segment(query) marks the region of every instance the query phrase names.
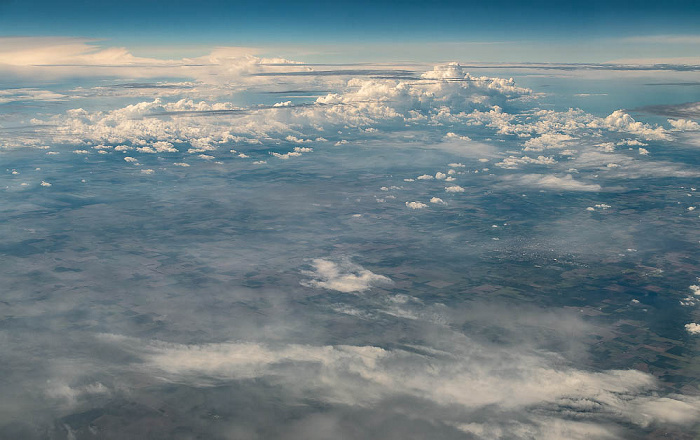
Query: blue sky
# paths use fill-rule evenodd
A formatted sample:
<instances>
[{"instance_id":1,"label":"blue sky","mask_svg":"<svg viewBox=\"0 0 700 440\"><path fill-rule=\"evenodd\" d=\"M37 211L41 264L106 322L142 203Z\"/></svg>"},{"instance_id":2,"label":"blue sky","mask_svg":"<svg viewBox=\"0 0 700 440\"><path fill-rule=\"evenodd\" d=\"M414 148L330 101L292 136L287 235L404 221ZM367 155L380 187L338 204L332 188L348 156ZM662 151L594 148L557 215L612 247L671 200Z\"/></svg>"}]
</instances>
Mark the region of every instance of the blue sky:
<instances>
[{"instance_id":1,"label":"blue sky","mask_svg":"<svg viewBox=\"0 0 700 440\"><path fill-rule=\"evenodd\" d=\"M547 0L523 1L505 0L472 2L445 0L433 1L342 1L336 2L271 0L255 2L234 2L218 0L190 1L71 1L67 2L0 0L0 28L3 35L54 35L105 38L124 43L132 43L145 38L156 44L256 44L284 41L299 43L396 41L481 41L529 39L544 40L553 39L576 40L594 37L612 37L657 34L693 34L700 26L700 3L692 0L650 1L632 1L578 0L566 2Z\"/></svg>"},{"instance_id":2,"label":"blue sky","mask_svg":"<svg viewBox=\"0 0 700 440\"><path fill-rule=\"evenodd\" d=\"M700 54L700 3L694 0L646 1L577 0L566 2L543 0L527 2L504 0L473 2L445 0L431 1L342 1L336 2L271 0L254 2L235 2L219 0L188 1L178 0L166 2L149 0L99 1L73 0L68 2L0 0L0 37L66 37L79 38L101 48L123 47L136 56L162 58L196 57L208 53L216 46L255 47L256 53L312 62L407 61L440 62L453 60L495 62L575 62L644 61L695 64ZM14 42L0 40L0 50Z\"/></svg>"}]
</instances>

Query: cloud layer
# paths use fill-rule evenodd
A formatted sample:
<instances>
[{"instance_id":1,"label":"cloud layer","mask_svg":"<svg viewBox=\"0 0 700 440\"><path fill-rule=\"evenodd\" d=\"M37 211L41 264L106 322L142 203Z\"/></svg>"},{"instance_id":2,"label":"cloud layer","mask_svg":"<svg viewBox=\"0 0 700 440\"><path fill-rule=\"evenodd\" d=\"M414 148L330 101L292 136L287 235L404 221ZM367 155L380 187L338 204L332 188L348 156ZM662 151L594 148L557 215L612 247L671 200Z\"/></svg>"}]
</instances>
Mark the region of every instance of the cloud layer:
<instances>
[{"instance_id":1,"label":"cloud layer","mask_svg":"<svg viewBox=\"0 0 700 440\"><path fill-rule=\"evenodd\" d=\"M44 84L0 91L4 195L1 249L7 260L0 270L7 286L0 369L10 398L0 398L0 437L35 438L139 437L149 426L155 437L258 438L473 438L482 439L639 438L694 430L700 414L691 361L698 332L697 300L688 289L697 273L697 123L688 105L681 116L655 118L608 101L588 111L552 104L553 96L566 102L584 87L574 75L543 93L531 76L527 88L512 79L472 73L458 62L430 66L314 66L234 48L220 48L203 57L167 61L138 57L123 49L102 49L89 40L24 40L0 51L0 70ZM77 84L60 82L69 71L77 72Z\"/></svg>"}]
</instances>

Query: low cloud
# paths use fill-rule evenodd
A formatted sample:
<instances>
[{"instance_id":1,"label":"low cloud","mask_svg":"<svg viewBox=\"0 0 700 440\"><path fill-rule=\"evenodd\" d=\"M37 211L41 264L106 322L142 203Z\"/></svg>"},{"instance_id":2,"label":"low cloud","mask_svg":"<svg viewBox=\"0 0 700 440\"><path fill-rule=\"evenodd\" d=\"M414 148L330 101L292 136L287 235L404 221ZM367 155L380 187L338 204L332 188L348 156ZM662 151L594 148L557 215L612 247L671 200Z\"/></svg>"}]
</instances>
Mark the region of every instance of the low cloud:
<instances>
[{"instance_id":1,"label":"low cloud","mask_svg":"<svg viewBox=\"0 0 700 440\"><path fill-rule=\"evenodd\" d=\"M518 176L509 176L504 180L520 185L558 190L573 191L590 191L594 192L602 189L599 184L586 183L574 179L571 174L560 177L554 175L534 174L527 174Z\"/></svg>"},{"instance_id":2,"label":"low cloud","mask_svg":"<svg viewBox=\"0 0 700 440\"><path fill-rule=\"evenodd\" d=\"M700 335L700 324L696 323L689 323L685 325L685 328L687 332L693 335Z\"/></svg>"},{"instance_id":3,"label":"low cloud","mask_svg":"<svg viewBox=\"0 0 700 440\"><path fill-rule=\"evenodd\" d=\"M411 202L405 202L406 206L409 208L414 210L426 208L428 205L425 204L425 203L413 201Z\"/></svg>"},{"instance_id":4,"label":"low cloud","mask_svg":"<svg viewBox=\"0 0 700 440\"><path fill-rule=\"evenodd\" d=\"M337 291L345 293L362 292L367 290L374 286L388 285L392 283L390 279L384 276L376 274L353 263L346 259L337 262L321 259L314 259L312 262L313 270L301 272L312 279L302 281L302 285L316 288L320 288Z\"/></svg>"},{"instance_id":5,"label":"low cloud","mask_svg":"<svg viewBox=\"0 0 700 440\"><path fill-rule=\"evenodd\" d=\"M683 131L696 131L700 130L700 126L697 122L686 119L668 119L669 125L670 123L674 130Z\"/></svg>"},{"instance_id":6,"label":"low cloud","mask_svg":"<svg viewBox=\"0 0 700 440\"><path fill-rule=\"evenodd\" d=\"M330 405L362 408L378 411L392 400L397 411L407 411L414 417L455 426L479 439L534 438L556 439L559 434L578 439L590 438L603 439L619 437L625 425L643 427L668 424L688 427L700 417L700 401L695 397L671 395L657 396L657 381L649 374L633 370L611 370L596 372L573 368L554 355L484 346L469 340L454 341L452 352L439 351L430 347L414 346L411 350L389 349L372 346L338 345L319 346L298 344L224 343L189 345L154 341L147 343L136 339L104 334L102 339L130 352L141 361L133 366L145 374L173 383L199 387L210 387L233 381L255 379L269 382L300 398L311 397Z\"/></svg>"}]
</instances>

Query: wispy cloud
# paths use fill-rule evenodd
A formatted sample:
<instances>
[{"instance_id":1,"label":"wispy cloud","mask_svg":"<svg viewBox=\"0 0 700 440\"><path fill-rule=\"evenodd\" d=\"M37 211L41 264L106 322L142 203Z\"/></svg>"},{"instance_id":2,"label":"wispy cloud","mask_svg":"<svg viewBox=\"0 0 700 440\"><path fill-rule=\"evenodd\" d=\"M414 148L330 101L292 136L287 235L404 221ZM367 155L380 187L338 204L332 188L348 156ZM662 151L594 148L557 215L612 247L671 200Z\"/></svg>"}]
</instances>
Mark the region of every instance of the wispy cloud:
<instances>
[{"instance_id":1,"label":"wispy cloud","mask_svg":"<svg viewBox=\"0 0 700 440\"><path fill-rule=\"evenodd\" d=\"M679 44L700 45L700 35L690 34L685 35L643 35L623 38L619 40L626 43L662 44L670 44L675 45Z\"/></svg>"}]
</instances>

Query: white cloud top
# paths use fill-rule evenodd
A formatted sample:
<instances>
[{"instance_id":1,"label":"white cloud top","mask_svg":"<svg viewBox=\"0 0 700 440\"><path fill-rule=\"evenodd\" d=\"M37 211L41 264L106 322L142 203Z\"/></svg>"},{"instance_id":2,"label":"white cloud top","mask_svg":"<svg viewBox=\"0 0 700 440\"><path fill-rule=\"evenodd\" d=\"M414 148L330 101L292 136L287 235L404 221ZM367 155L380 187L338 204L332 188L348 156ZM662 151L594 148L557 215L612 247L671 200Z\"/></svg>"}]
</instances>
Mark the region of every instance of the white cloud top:
<instances>
[{"instance_id":1,"label":"white cloud top","mask_svg":"<svg viewBox=\"0 0 700 440\"><path fill-rule=\"evenodd\" d=\"M412 202L405 202L406 206L411 209L414 210L426 208L427 206L429 206L424 203L415 201L410 201Z\"/></svg>"},{"instance_id":2,"label":"white cloud top","mask_svg":"<svg viewBox=\"0 0 700 440\"><path fill-rule=\"evenodd\" d=\"M685 325L685 328L687 332L693 335L700 335L700 324L696 323L689 323Z\"/></svg>"},{"instance_id":3,"label":"white cloud top","mask_svg":"<svg viewBox=\"0 0 700 440\"><path fill-rule=\"evenodd\" d=\"M362 292L367 290L374 286L378 286L391 284L391 280L384 276L376 274L353 263L348 260L344 260L337 262L321 259L315 259L312 261L313 271L302 271L304 275L312 277L301 284L311 287L333 290L345 293Z\"/></svg>"}]
</instances>

